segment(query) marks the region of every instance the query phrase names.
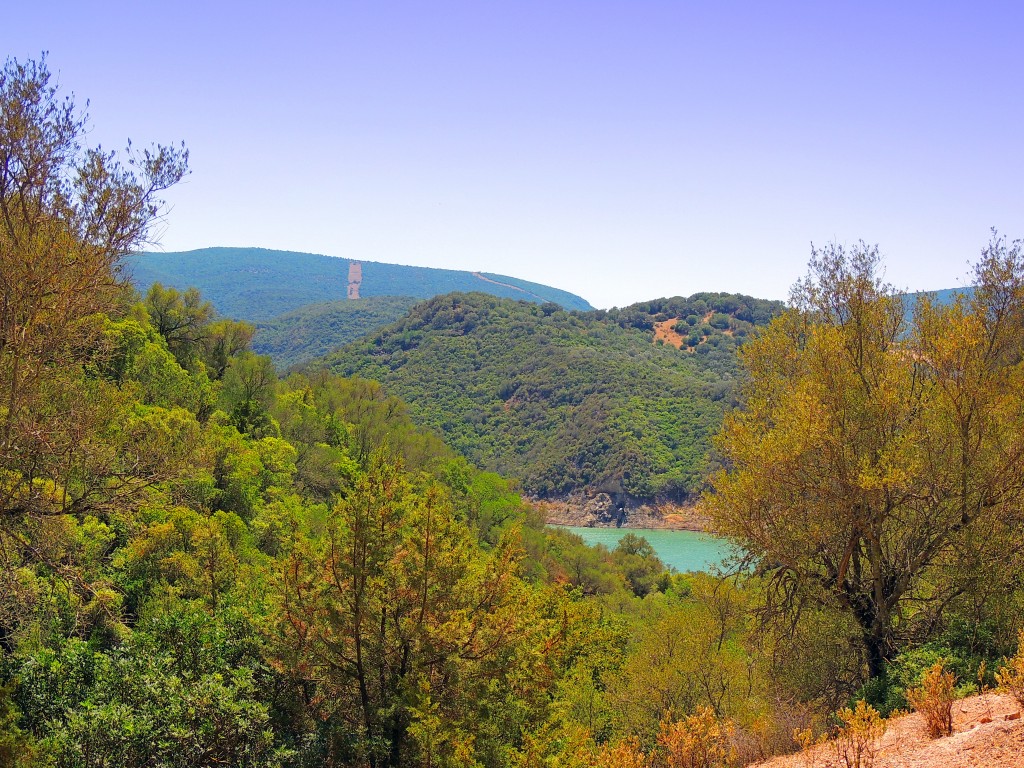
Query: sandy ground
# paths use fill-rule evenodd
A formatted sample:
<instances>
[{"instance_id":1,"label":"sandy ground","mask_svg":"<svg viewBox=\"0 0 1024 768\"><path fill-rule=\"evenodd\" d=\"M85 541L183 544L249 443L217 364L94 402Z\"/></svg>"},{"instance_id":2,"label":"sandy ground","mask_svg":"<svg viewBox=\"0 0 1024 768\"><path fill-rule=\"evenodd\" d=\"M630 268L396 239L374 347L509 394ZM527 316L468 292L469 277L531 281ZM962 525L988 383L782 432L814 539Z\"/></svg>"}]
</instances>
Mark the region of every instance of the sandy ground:
<instances>
[{"instance_id":1,"label":"sandy ground","mask_svg":"<svg viewBox=\"0 0 1024 768\"><path fill-rule=\"evenodd\" d=\"M1024 722L1019 704L1009 695L987 694L956 701L953 706L953 735L933 740L928 738L922 716L915 713L892 720L880 741L874 759L873 768L1024 768ZM764 768L846 768L845 760L837 756L834 744L828 743L807 751L758 764ZM862 768L872 768L869 761Z\"/></svg>"}]
</instances>

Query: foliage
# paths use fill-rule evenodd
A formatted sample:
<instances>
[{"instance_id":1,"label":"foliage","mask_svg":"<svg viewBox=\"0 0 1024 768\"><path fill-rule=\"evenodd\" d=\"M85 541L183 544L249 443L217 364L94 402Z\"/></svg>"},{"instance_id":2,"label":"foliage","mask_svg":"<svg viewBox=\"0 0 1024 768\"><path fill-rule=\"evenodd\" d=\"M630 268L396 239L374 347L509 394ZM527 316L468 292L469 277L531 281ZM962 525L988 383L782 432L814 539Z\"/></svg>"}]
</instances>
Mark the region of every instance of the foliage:
<instances>
[{"instance_id":1,"label":"foliage","mask_svg":"<svg viewBox=\"0 0 1024 768\"><path fill-rule=\"evenodd\" d=\"M158 211L152 197L184 171L184 155L167 150L140 156L135 176L107 156L77 148L82 118L47 85L45 65L8 63L0 83L2 150L10 162L0 174L0 289L0 386L0 766L477 766L481 768L710 765L764 758L788 747L779 735L823 724L829 711L862 681L863 624L825 588L799 592L788 622L759 622L779 594L773 558L727 576L668 573L644 538L628 534L612 552L546 526L507 478L478 468L414 420L429 412L458 444L528 469L545 493L589 483L613 493L686 493L703 477L707 431L717 422L739 377L731 351L775 306L743 297L709 293L588 314L479 296L452 296L426 303L362 348L367 369L421 376L421 399L408 406L378 382L314 370L280 379L270 359L251 352L252 325L215 317L200 292L154 285L142 301L120 281L117 269ZM913 364L921 382L941 382L911 415L927 419L889 454L858 464L867 505L879 483L892 490L917 472L931 472L927 510L899 508L904 523L930 514L953 531L924 529L941 550L914 578L889 627L900 648L869 683L886 703L940 656L967 678L1010 650L1021 619L1021 538L1013 477L1020 350L1014 246L996 240L974 295L943 311L920 304L913 333L889 342L897 354L869 356L883 381L903 381L901 365ZM965 480L947 430L958 402L976 408L967 435L983 448L994 429L1003 453L978 449L965 492L970 526L952 514L943 491ZM851 758L868 759L877 720L863 701L844 714ZM791 314L757 340L747 361L771 361L759 344L783 352L780 372L800 357L784 344ZM798 517L778 530L784 543L846 521L830 506L824 520ZM652 324L683 324L699 337L685 350L651 344ZM899 415L900 400L882 385L878 404L846 392L850 417L874 408ZM843 568L864 575L871 562L867 546ZM783 378L769 394L809 393ZM799 411L790 420L820 430L822 422ZM977 328L990 328L986 353L973 342ZM1012 688L1018 666L1015 660L998 674ZM827 363L844 356L825 344Z\"/></svg>"},{"instance_id":2,"label":"foliage","mask_svg":"<svg viewBox=\"0 0 1024 768\"><path fill-rule=\"evenodd\" d=\"M952 734L952 705L954 694L955 674L944 669L940 660L924 674L920 686L907 690L907 700L913 708L924 716L929 736L934 739Z\"/></svg>"},{"instance_id":3,"label":"foliage","mask_svg":"<svg viewBox=\"0 0 1024 768\"><path fill-rule=\"evenodd\" d=\"M18 724L20 713L12 701L13 684L9 683L0 690L0 768L25 768L42 764L42 756L30 738Z\"/></svg>"},{"instance_id":4,"label":"foliage","mask_svg":"<svg viewBox=\"0 0 1024 768\"><path fill-rule=\"evenodd\" d=\"M1024 630L1020 631L1018 638L1018 651L996 674L995 678L999 686L1009 691L1020 704L1024 705Z\"/></svg>"},{"instance_id":5,"label":"foliage","mask_svg":"<svg viewBox=\"0 0 1024 768\"><path fill-rule=\"evenodd\" d=\"M197 289L191 288L180 294L175 288L165 288L156 282L148 290L145 301L147 312L155 329L164 339L169 350L183 368L188 369L192 367L196 356L204 339L205 328L213 317L213 306L207 301L203 301Z\"/></svg>"},{"instance_id":6,"label":"foliage","mask_svg":"<svg viewBox=\"0 0 1024 768\"><path fill-rule=\"evenodd\" d=\"M281 370L303 364L327 354L338 348L397 320L407 313L420 300L411 297L393 296L371 296L364 298L309 304L261 322L258 326L254 342L255 351L269 356Z\"/></svg>"},{"instance_id":7,"label":"foliage","mask_svg":"<svg viewBox=\"0 0 1024 768\"><path fill-rule=\"evenodd\" d=\"M657 313L687 308L689 299L668 299L624 309L580 314L476 294L442 296L417 306L406 317L364 341L354 343L326 359L325 365L335 372L378 380L408 403L416 420L442 433L451 445L481 467L520 479L526 492L539 496L559 495L580 488L640 496L664 495L680 501L699 487L707 470L710 436L719 425L726 397L737 376L732 337L720 333L701 346L709 354L695 354L653 345L648 332ZM702 294L693 300L706 309L709 303L744 313L752 303L765 318L778 306L744 297Z\"/></svg>"},{"instance_id":8,"label":"foliage","mask_svg":"<svg viewBox=\"0 0 1024 768\"><path fill-rule=\"evenodd\" d=\"M838 757L843 760L847 768L872 768L878 747L878 743L886 729L886 723L872 707L862 700L852 709L848 707L839 711L838 716L840 722L835 743Z\"/></svg>"},{"instance_id":9,"label":"foliage","mask_svg":"<svg viewBox=\"0 0 1024 768\"><path fill-rule=\"evenodd\" d=\"M907 328L900 299L878 277L880 262L877 250L862 245L849 252L835 245L813 254L810 275L794 289L795 309L778 319L742 352L750 378L743 394L744 408L727 418L719 443L729 470L718 473L706 506L720 530L736 538L771 581L763 597L771 615L793 617L810 603L847 614L859 627L868 676L882 675L885 660L942 623L943 614L972 583L970 562L1008 563L986 575L1011 590L1020 542L1020 501L1024 486L1024 400L1021 323L1024 319L1024 262L1020 247L995 236L976 269L978 286L972 298L939 308L926 298L918 303L911 326Z\"/></svg>"},{"instance_id":10,"label":"foliage","mask_svg":"<svg viewBox=\"0 0 1024 768\"><path fill-rule=\"evenodd\" d=\"M487 706L486 695L509 670L507 648L516 639L520 598L514 575L515 551L506 542L490 557L473 551L469 530L455 520L443 492L436 484L416 493L401 473L400 467L377 456L349 499L338 503L320 546L297 542L284 566L281 617L283 663L322 686L328 698L323 705L324 716L337 719L365 745L357 750L371 766L408 764L414 755L431 755L431 763L469 748L456 735L459 725L475 709ZM440 722L446 725L443 740L434 730Z\"/></svg>"},{"instance_id":11,"label":"foliage","mask_svg":"<svg viewBox=\"0 0 1024 768\"><path fill-rule=\"evenodd\" d=\"M658 738L658 758L654 764L666 768L718 768L726 766L729 760L728 740L730 725L719 723L710 707L701 707L695 713L677 721L665 720L661 723Z\"/></svg>"},{"instance_id":12,"label":"foliage","mask_svg":"<svg viewBox=\"0 0 1024 768\"><path fill-rule=\"evenodd\" d=\"M222 623L185 604L174 604L167 613L142 621L132 636L113 654L98 654L82 641L70 640L56 647L14 657L19 681L18 696L25 723L35 732L48 734L42 745L55 756L55 766L151 766L274 765L275 761L266 705L258 701L261 693L255 681L257 659L231 656L232 645Z\"/></svg>"},{"instance_id":13,"label":"foliage","mask_svg":"<svg viewBox=\"0 0 1024 768\"><path fill-rule=\"evenodd\" d=\"M128 477L123 460L146 436L117 428L132 406L106 383L90 375L90 366L103 352L103 313L117 308L121 289L117 279L123 257L144 242L161 205L158 196L186 173L187 152L166 146L130 153L127 167L112 152L81 148L88 118L77 110L72 97L61 99L43 59L24 63L9 59L0 72L0 388L0 514L6 526L20 517L91 511L128 497L142 478ZM114 452L103 446L111 432L121 432L108 445L122 444Z\"/></svg>"}]
</instances>

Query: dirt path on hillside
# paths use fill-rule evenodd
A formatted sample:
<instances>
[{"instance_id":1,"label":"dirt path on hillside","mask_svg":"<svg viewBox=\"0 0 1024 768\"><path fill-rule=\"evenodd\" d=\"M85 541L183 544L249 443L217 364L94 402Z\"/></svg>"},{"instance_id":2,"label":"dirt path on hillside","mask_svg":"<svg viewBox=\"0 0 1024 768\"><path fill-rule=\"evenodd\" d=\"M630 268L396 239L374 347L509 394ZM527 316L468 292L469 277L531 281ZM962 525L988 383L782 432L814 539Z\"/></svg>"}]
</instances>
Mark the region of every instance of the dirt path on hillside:
<instances>
[{"instance_id":1,"label":"dirt path on hillside","mask_svg":"<svg viewBox=\"0 0 1024 768\"><path fill-rule=\"evenodd\" d=\"M472 272L471 275L483 281L518 291L528 296L531 296L544 303L544 298L522 288L518 286L513 285L494 280L485 276L479 272Z\"/></svg>"},{"instance_id":2,"label":"dirt path on hillside","mask_svg":"<svg viewBox=\"0 0 1024 768\"><path fill-rule=\"evenodd\" d=\"M347 299L360 299L360 290L362 279L361 263L353 261L349 263L347 294Z\"/></svg>"}]
</instances>

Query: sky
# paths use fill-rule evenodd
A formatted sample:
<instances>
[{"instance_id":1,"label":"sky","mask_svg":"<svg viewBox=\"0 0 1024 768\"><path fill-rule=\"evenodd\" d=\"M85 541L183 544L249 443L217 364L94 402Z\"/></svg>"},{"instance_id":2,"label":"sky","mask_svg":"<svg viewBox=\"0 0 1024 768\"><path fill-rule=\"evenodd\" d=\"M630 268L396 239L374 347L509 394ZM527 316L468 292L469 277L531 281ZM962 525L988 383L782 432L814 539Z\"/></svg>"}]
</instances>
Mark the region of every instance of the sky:
<instances>
[{"instance_id":1,"label":"sky","mask_svg":"<svg viewBox=\"0 0 1024 768\"><path fill-rule=\"evenodd\" d=\"M373 261L501 273L573 291L600 308L701 291L726 291L782 300L806 268L812 245L877 243L886 258L886 278L900 289L929 290L963 285L993 226L1011 238L1024 237L1024 4L976 2L691 2L576 0L442 2L244 2L40 0L5 8L0 43L6 57L37 58L43 50L62 90L89 104L89 144L108 148L184 141L190 151L192 174L171 192L158 246L167 252L212 246L257 246Z\"/></svg>"}]
</instances>

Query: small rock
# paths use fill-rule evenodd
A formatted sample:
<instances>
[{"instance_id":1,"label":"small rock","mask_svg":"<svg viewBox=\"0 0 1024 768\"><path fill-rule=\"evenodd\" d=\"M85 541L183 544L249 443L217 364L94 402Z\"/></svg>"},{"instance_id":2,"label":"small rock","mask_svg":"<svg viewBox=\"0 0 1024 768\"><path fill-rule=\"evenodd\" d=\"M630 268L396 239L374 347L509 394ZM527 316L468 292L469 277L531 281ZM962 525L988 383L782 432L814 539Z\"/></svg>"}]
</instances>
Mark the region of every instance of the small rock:
<instances>
[{"instance_id":1,"label":"small rock","mask_svg":"<svg viewBox=\"0 0 1024 768\"><path fill-rule=\"evenodd\" d=\"M987 716L984 716L979 719L979 724L986 724L992 722L992 718Z\"/></svg>"},{"instance_id":2,"label":"small rock","mask_svg":"<svg viewBox=\"0 0 1024 768\"><path fill-rule=\"evenodd\" d=\"M1009 721L1021 719L1021 712L1016 712L1014 713L1008 714L1005 716L1005 720Z\"/></svg>"}]
</instances>

